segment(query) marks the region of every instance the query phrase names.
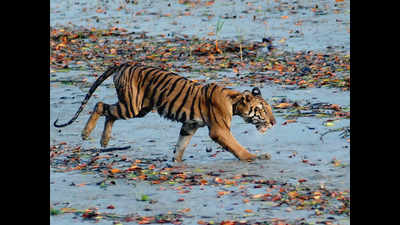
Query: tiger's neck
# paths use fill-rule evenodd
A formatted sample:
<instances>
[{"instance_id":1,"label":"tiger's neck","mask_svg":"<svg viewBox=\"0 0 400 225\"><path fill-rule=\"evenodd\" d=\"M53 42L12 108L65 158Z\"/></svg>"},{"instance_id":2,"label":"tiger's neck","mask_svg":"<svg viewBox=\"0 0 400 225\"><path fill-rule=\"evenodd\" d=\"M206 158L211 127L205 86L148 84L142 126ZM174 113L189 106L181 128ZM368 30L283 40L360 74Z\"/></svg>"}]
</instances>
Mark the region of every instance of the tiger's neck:
<instances>
[{"instance_id":1,"label":"tiger's neck","mask_svg":"<svg viewBox=\"0 0 400 225\"><path fill-rule=\"evenodd\" d=\"M239 102L243 96L243 94L241 92L233 90L232 89L228 95L229 99L230 98L232 106L232 111L233 115L239 115L239 113L237 109L237 106Z\"/></svg>"}]
</instances>

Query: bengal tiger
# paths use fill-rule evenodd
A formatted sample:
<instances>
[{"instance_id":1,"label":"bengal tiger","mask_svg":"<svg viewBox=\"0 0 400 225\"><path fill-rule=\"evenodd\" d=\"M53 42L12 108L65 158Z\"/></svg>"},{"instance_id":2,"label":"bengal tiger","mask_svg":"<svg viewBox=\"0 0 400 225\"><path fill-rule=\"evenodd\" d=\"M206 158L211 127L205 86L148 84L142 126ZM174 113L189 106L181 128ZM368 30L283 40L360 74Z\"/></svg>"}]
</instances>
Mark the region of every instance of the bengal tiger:
<instances>
[{"instance_id":1,"label":"bengal tiger","mask_svg":"<svg viewBox=\"0 0 400 225\"><path fill-rule=\"evenodd\" d=\"M180 130L179 137L174 152L174 159L177 163L182 161L183 154L192 137L198 128L207 126L209 130L209 135L211 139L233 154L237 159L250 161L258 157L251 153L238 143L230 131L232 116L237 115L242 117L245 122L254 124L259 132L263 133L273 126L276 122L270 106L262 97L259 88L255 87L251 92L247 90L240 92L211 83L205 85L188 79L177 74L153 67L136 64L125 63L120 65L112 66L107 70L94 82L78 110L70 121L64 124L57 124L58 118L54 123L54 127L64 127L75 121L98 86L105 80L112 75L118 98L118 102L112 105L101 102L97 102L81 134L83 140L87 139L94 128L100 116L105 116L105 123L100 142L102 147L106 147L110 139L112 127L116 120L143 117L152 110L157 110L160 116L183 124ZM268 154L263 158L269 158Z\"/></svg>"}]
</instances>

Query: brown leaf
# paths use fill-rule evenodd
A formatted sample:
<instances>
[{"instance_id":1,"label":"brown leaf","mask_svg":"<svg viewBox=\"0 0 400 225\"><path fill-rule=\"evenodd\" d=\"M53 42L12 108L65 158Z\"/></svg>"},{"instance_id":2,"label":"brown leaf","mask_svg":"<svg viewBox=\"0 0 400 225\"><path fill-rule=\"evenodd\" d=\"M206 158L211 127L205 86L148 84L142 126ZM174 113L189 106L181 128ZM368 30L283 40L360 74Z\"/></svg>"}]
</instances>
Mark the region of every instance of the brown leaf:
<instances>
[{"instance_id":1,"label":"brown leaf","mask_svg":"<svg viewBox=\"0 0 400 225\"><path fill-rule=\"evenodd\" d=\"M293 105L290 103L284 102L277 105L272 106L275 108L281 109L285 109L290 107Z\"/></svg>"},{"instance_id":2,"label":"brown leaf","mask_svg":"<svg viewBox=\"0 0 400 225\"><path fill-rule=\"evenodd\" d=\"M293 120L287 120L281 124L283 125L287 125L289 123L293 123L298 121L295 119L291 119Z\"/></svg>"}]
</instances>

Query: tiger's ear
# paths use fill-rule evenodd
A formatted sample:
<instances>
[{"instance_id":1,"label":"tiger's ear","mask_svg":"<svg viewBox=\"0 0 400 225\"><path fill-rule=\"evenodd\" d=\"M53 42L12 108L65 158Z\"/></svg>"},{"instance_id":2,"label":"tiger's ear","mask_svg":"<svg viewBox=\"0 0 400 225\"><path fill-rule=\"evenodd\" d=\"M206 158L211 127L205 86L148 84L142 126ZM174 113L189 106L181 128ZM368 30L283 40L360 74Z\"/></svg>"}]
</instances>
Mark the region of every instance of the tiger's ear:
<instances>
[{"instance_id":1,"label":"tiger's ear","mask_svg":"<svg viewBox=\"0 0 400 225\"><path fill-rule=\"evenodd\" d=\"M261 96L261 92L259 88L258 87L254 87L252 90L252 94L255 96Z\"/></svg>"},{"instance_id":2,"label":"tiger's ear","mask_svg":"<svg viewBox=\"0 0 400 225\"><path fill-rule=\"evenodd\" d=\"M236 93L228 96L232 99L232 103L236 103L240 101L243 101L241 100L245 98L244 97L242 93Z\"/></svg>"}]
</instances>

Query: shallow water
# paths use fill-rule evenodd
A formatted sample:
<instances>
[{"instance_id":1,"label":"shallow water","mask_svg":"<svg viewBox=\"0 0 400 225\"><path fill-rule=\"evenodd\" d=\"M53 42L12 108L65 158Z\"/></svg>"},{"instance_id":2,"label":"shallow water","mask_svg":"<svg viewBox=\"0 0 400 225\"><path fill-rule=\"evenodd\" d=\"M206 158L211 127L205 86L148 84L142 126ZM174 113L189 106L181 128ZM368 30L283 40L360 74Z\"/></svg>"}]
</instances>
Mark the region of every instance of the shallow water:
<instances>
[{"instance_id":1,"label":"shallow water","mask_svg":"<svg viewBox=\"0 0 400 225\"><path fill-rule=\"evenodd\" d=\"M233 155L227 152L219 152L216 157L209 157L221 148L208 137L208 128L200 128L191 141L184 155L184 164L193 169L209 171L230 171L223 174L228 177L240 174L255 174L296 184L299 179L306 179L308 184L312 186L324 185L329 188L344 190L349 190L350 167L349 154L350 148L348 142L334 133L326 135L322 143L319 134L329 129L322 125L322 120L317 118L298 118L296 123L292 123L282 126L284 119L277 115L277 125L270 130L264 135L259 134L253 125L245 124L240 117L234 117L232 124L232 132L240 143L254 153L258 154L267 153L271 154L272 159L267 161L258 161L249 164L238 161ZM222 200L215 198L217 188L204 186L201 191L197 185L186 195L184 204L172 204L179 196L169 189L165 191L159 191L157 186L141 183L135 186L129 185L124 185L124 181L118 181L118 185L105 191L94 185L86 185L86 187L68 187L71 182L78 183L98 181L103 178L95 178L90 174L84 176L78 173L52 173L50 179L54 183L51 187L51 199L52 203L70 202L69 207L78 208L86 208L96 206L104 209L107 205L112 204L116 207L115 213L148 212L142 210L147 206L136 202L136 196L144 193L157 199L158 203L151 206L152 212L163 213L189 207L194 218L184 220L185 224L202 219L205 215L214 220L232 219L234 214L237 218L256 219L281 217L294 220L310 214L296 210L289 214L283 213L278 209L264 212L252 217L243 217L243 206L230 207L241 202L234 197L226 197ZM131 150L114 152L133 158L167 158L172 165L172 151L178 137L180 124L162 119L156 113L150 113L146 117L124 121L117 121L113 129L113 135L109 146L131 146ZM316 102L329 102L345 106L348 101L348 92L339 92L332 89L312 89L292 91L288 92L282 87L263 86L261 94L268 99L274 96L285 96L296 101L310 100ZM92 108L97 100L92 99L88 107L75 123L61 130L51 127L51 140L53 144L65 141L70 145L80 145L84 148L98 147L104 119L101 118L89 141L81 141L80 132L89 116L86 112ZM71 103L80 101L67 99L63 103L59 103L59 93L52 91L51 123L57 116L64 120L69 118L80 105ZM108 102L115 101L114 90L109 87L97 92L98 98ZM72 218L65 215L51 219L55 224L67 224ZM255 211L259 208L266 208L261 204L251 204L244 207ZM337 127L349 125L349 120L334 121ZM334 159L339 160L344 167L336 167L330 162ZM79 93L78 88L69 87L71 93ZM212 148L212 153L206 153L205 148ZM303 163L304 158L315 165ZM200 198L207 206L199 205ZM122 197L116 197L115 194L122 194ZM62 94L69 95L67 91Z\"/></svg>"},{"instance_id":2,"label":"shallow water","mask_svg":"<svg viewBox=\"0 0 400 225\"><path fill-rule=\"evenodd\" d=\"M50 25L54 26L71 24L85 27L108 28L117 25L131 31L146 31L150 35L185 35L210 38L216 38L209 32L214 32L218 19L225 22L219 35L219 39L258 41L265 37L272 37L277 48L281 50L314 50L327 51L328 46L349 53L349 1L337 3L333 1L279 1L217 1L209 6L202 4L180 4L176 1L139 1L135 4L118 1L66 1L52 0L50 4ZM350 189L350 143L336 132L325 135L322 142L319 135L333 128L349 126L349 119L336 120L333 127L327 127L323 124L328 118L298 117L296 123L282 125L285 119L283 114L276 114L277 124L264 135L259 134L253 125L246 124L240 117L234 117L232 124L232 132L238 141L252 152L257 154L268 153L272 156L271 160L248 163L240 162L231 154L221 150L219 146L209 138L207 128L200 128L192 139L184 155L186 170L201 171L213 171L224 170L220 177L230 177L240 174L253 174L294 184L300 179L307 179L306 184L312 186L324 186L342 191ZM97 207L102 211L123 214L137 212L141 215L151 215L190 208L189 217L184 219L184 224L197 224L197 220L214 221L282 218L292 221L303 217L310 223L322 220L328 215L316 216L308 210L285 210L287 207L273 207L265 202L252 202L243 204L240 197L241 191L237 186L224 187L234 193L218 198L216 194L222 187L211 186L193 186L189 193L182 196L175 189L178 185L169 184L151 185L145 182L139 182L134 185L128 181L118 179L117 185L102 189L95 183L103 179L97 174L83 174L78 171L62 173L56 172L52 167L50 175L50 201L52 205L82 209ZM110 79L99 87L76 122L62 129L58 129L52 126L55 119L59 118L61 122L69 120L78 108L88 88L58 83L50 83L50 145L65 142L72 146L80 146L86 149L98 147L105 118L100 118L97 126L87 141L81 141L80 133L97 101L102 101L113 104L117 101L115 90L107 85L112 83ZM131 146L130 150L112 152L132 158L166 158L171 165L172 151L177 140L181 124L160 118L156 113L149 113L147 117L115 122L109 146ZM325 102L350 108L349 93L331 88L312 88L291 90L282 85L266 84L261 89L262 95L268 101L283 96L293 101L314 103ZM89 224L93 223L72 214L66 214L50 217L51 224ZM95 80L85 71L55 72L51 75L58 78L77 79L87 78L90 84ZM135 200L143 193L158 201L155 205ZM349 224L349 216L335 216L337 224ZM252 209L255 215L244 215L243 209ZM111 220L99 220L96 224L112 224ZM242 85L234 88L241 91L252 87ZM338 160L342 166L334 166L331 160ZM248 193L256 194L257 189L247 188ZM105 209L110 204L115 205L115 210ZM70 186L72 182L76 184L89 183L83 186ZM184 197L185 201L177 203L176 199ZM211 148L212 152L205 152L206 148ZM214 158L210 156L220 151ZM163 185L166 189L160 190Z\"/></svg>"},{"instance_id":3,"label":"shallow water","mask_svg":"<svg viewBox=\"0 0 400 225\"><path fill-rule=\"evenodd\" d=\"M182 35L216 38L216 27L219 20L224 23L221 30L218 34L218 39L237 40L260 41L266 37L272 37L280 49L284 49L296 51L303 50L325 50L329 46L349 52L350 46L350 14L349 1L339 2L325 0L275 1L270 0L262 1L216 1L211 5L207 6L205 1L201 1L201 4L180 4L176 1L137 1L138 4L127 4L122 1L85 1L81 0L75 1L68 1L52 0L50 6L50 26L74 24L80 26L102 28L108 28L116 26L126 29L130 32L146 31L151 36L162 34L167 36Z\"/></svg>"}]
</instances>

